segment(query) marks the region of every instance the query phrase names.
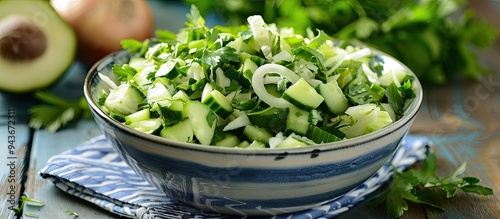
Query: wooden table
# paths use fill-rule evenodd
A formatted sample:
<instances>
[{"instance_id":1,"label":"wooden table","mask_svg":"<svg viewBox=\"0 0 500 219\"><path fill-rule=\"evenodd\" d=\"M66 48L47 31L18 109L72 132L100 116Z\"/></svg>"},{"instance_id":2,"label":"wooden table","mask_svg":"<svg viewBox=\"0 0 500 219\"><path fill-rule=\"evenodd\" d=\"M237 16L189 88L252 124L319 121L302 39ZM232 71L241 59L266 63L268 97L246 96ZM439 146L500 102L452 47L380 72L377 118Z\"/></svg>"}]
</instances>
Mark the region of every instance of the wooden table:
<instances>
[{"instance_id":1,"label":"wooden table","mask_svg":"<svg viewBox=\"0 0 500 219\"><path fill-rule=\"evenodd\" d=\"M411 130L411 133L428 136L431 140L439 163L438 169L440 174L450 173L464 161L468 162L467 175L478 177L483 180L481 184L493 188L495 195L485 197L459 192L455 198L443 201L445 212L417 204L411 204L410 209L402 218L500 218L500 61L500 42L493 49L481 55L485 63L493 70L493 74L486 76L478 82L458 81L446 87L425 88L425 101ZM40 177L38 172L45 164L49 158L101 134L93 120L82 120L68 128L55 133L51 133L43 130L32 130L26 124L28 117L28 108L36 102L31 95L16 95L0 93L0 138L2 167L0 171L2 182L0 197L0 218L17 218L9 207L17 205L17 199L23 194L46 203L39 211L40 218L74 218L64 211L68 210L78 212L80 218L116 218L116 216L94 205L65 193L58 189L50 182ZM62 96L72 98L81 97L83 80L88 69L76 62L68 71L65 77L56 85L51 90ZM178 5L168 5L152 1L153 8L156 12L168 10L172 13L156 13L157 28L166 28L177 29L181 27L187 9ZM349 211L343 214L338 218L386 218L384 209L369 209L366 201L357 205ZM14 140L12 149L8 147L8 139Z\"/></svg>"}]
</instances>

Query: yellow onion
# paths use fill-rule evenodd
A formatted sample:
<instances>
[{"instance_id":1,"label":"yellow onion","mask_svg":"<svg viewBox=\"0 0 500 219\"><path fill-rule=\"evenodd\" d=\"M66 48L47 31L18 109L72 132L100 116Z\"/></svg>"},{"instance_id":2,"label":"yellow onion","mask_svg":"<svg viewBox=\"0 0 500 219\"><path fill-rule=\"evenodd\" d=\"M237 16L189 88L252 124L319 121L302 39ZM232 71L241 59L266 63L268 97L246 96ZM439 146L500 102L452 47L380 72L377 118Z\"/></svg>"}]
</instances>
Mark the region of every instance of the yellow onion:
<instances>
[{"instance_id":1,"label":"yellow onion","mask_svg":"<svg viewBox=\"0 0 500 219\"><path fill-rule=\"evenodd\" d=\"M78 49L77 58L84 64L89 66L105 56L113 52L121 49L120 41L124 39L131 39L142 40L152 37L154 32L154 24L153 15L150 7L146 0L50 0L52 6L74 29L78 38Z\"/></svg>"}]
</instances>

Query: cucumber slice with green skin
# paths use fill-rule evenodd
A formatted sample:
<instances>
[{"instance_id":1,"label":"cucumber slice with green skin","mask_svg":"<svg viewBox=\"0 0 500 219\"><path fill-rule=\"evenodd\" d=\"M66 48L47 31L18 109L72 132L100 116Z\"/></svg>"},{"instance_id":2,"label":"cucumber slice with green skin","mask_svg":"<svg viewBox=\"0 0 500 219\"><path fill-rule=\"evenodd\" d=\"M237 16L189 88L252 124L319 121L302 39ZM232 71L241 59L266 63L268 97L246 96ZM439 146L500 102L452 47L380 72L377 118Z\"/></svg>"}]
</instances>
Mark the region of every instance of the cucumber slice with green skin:
<instances>
[{"instance_id":1,"label":"cucumber slice with green skin","mask_svg":"<svg viewBox=\"0 0 500 219\"><path fill-rule=\"evenodd\" d=\"M138 122L144 120L150 119L150 110L148 109L144 109L139 111L138 111L127 116L125 116L125 121L127 125L132 124L130 123Z\"/></svg>"},{"instance_id":2,"label":"cucumber slice with green skin","mask_svg":"<svg viewBox=\"0 0 500 219\"><path fill-rule=\"evenodd\" d=\"M251 81L253 74L258 67L250 58L246 58L244 63L243 66L243 71L242 69L243 75L244 77Z\"/></svg>"},{"instance_id":3,"label":"cucumber slice with green skin","mask_svg":"<svg viewBox=\"0 0 500 219\"><path fill-rule=\"evenodd\" d=\"M318 87L319 94L324 98L324 102L327 106L330 112L331 112L337 115L343 114L347 109L350 106L348 100L345 96L342 90L338 84L337 81L331 81L325 84L321 83Z\"/></svg>"},{"instance_id":4,"label":"cucumber slice with green skin","mask_svg":"<svg viewBox=\"0 0 500 219\"><path fill-rule=\"evenodd\" d=\"M318 107L325 99L319 94L316 91L304 78L300 78L296 83L292 85L284 92L282 97L289 102L294 105L304 110L308 111Z\"/></svg>"},{"instance_id":5,"label":"cucumber slice with green skin","mask_svg":"<svg viewBox=\"0 0 500 219\"><path fill-rule=\"evenodd\" d=\"M246 148L251 144L246 140L244 140L240 142L237 146L239 148Z\"/></svg>"},{"instance_id":6,"label":"cucumber slice with green skin","mask_svg":"<svg viewBox=\"0 0 500 219\"><path fill-rule=\"evenodd\" d=\"M292 105L293 106L289 107L289 111L286 122L285 134L287 135L293 133L300 135L304 135L307 133L309 126L309 112L301 109Z\"/></svg>"},{"instance_id":7,"label":"cucumber slice with green skin","mask_svg":"<svg viewBox=\"0 0 500 219\"><path fill-rule=\"evenodd\" d=\"M190 98L189 97L184 91L180 90L179 91L175 93L172 97L172 99L177 100L183 100L181 101L186 102L190 101Z\"/></svg>"},{"instance_id":8,"label":"cucumber slice with green skin","mask_svg":"<svg viewBox=\"0 0 500 219\"><path fill-rule=\"evenodd\" d=\"M285 128L288 111L288 109L284 108L280 108L268 107L268 108L258 111L248 113L247 115L251 123L251 124L255 125L259 127L266 127L271 130L275 130L277 132L276 133Z\"/></svg>"},{"instance_id":9,"label":"cucumber slice with green skin","mask_svg":"<svg viewBox=\"0 0 500 219\"><path fill-rule=\"evenodd\" d=\"M224 126L223 131L229 131L238 129L243 128L250 124L250 121L247 115L243 113L244 114L242 114L231 121L226 125Z\"/></svg>"},{"instance_id":10,"label":"cucumber slice with green skin","mask_svg":"<svg viewBox=\"0 0 500 219\"><path fill-rule=\"evenodd\" d=\"M131 84L134 86L143 93L146 94L149 88L150 86L151 88L151 81L147 78L149 73L153 71L154 71L154 66L149 66L143 69L142 69L135 74L132 79Z\"/></svg>"},{"instance_id":11,"label":"cucumber slice with green skin","mask_svg":"<svg viewBox=\"0 0 500 219\"><path fill-rule=\"evenodd\" d=\"M239 145L240 143L240 139L235 135L234 134L226 133L225 137L223 139L216 142L215 143L216 146L229 147L235 147Z\"/></svg>"},{"instance_id":12,"label":"cucumber slice with green skin","mask_svg":"<svg viewBox=\"0 0 500 219\"><path fill-rule=\"evenodd\" d=\"M56 83L64 74L74 61L77 49L77 38L73 29L53 8L48 1L0 1L0 64L1 68L0 73L0 90L15 93L25 93L42 88L46 88Z\"/></svg>"},{"instance_id":13,"label":"cucumber slice with green skin","mask_svg":"<svg viewBox=\"0 0 500 219\"><path fill-rule=\"evenodd\" d=\"M244 136L250 141L254 141L254 140L262 142L266 144L270 143L269 142L269 139L272 137L270 133L266 130L262 128L252 125L247 125L244 130L243 133Z\"/></svg>"},{"instance_id":14,"label":"cucumber slice with green skin","mask_svg":"<svg viewBox=\"0 0 500 219\"><path fill-rule=\"evenodd\" d=\"M217 122L218 118L217 116L209 107L202 103L197 101L191 101L184 104L184 112L188 117L191 124L192 130L195 136L201 144L206 145L211 145L215 132Z\"/></svg>"},{"instance_id":15,"label":"cucumber slice with green skin","mask_svg":"<svg viewBox=\"0 0 500 219\"><path fill-rule=\"evenodd\" d=\"M206 105L212 110L219 116L224 119L228 117L233 111L234 110L230 103L220 91L216 90L212 90L206 97L203 102Z\"/></svg>"},{"instance_id":16,"label":"cucumber slice with green skin","mask_svg":"<svg viewBox=\"0 0 500 219\"><path fill-rule=\"evenodd\" d=\"M292 136L289 136L282 141L282 142L275 146L275 148L294 148L307 146L308 144L303 141L299 140Z\"/></svg>"},{"instance_id":17,"label":"cucumber slice with green skin","mask_svg":"<svg viewBox=\"0 0 500 219\"><path fill-rule=\"evenodd\" d=\"M187 117L184 113L184 102L179 100L163 100L165 101L156 102L152 109L156 111L160 116L162 119L164 126L171 126L179 122L185 118Z\"/></svg>"},{"instance_id":18,"label":"cucumber slice with green skin","mask_svg":"<svg viewBox=\"0 0 500 219\"><path fill-rule=\"evenodd\" d=\"M173 140L177 141L186 142L192 142L194 138L194 135L190 119L185 119L180 122L172 126L166 127L164 127L161 131L159 135L162 137Z\"/></svg>"},{"instance_id":19,"label":"cucumber slice with green skin","mask_svg":"<svg viewBox=\"0 0 500 219\"><path fill-rule=\"evenodd\" d=\"M146 97L149 103L167 99L172 99L172 96L170 92L167 88L163 83L162 80L155 80L150 88L148 89L146 93Z\"/></svg>"},{"instance_id":20,"label":"cucumber slice with green skin","mask_svg":"<svg viewBox=\"0 0 500 219\"><path fill-rule=\"evenodd\" d=\"M306 135L305 136L310 139L316 143L320 144L321 143L333 142L342 140L342 139L318 127L311 124L310 124Z\"/></svg>"},{"instance_id":21,"label":"cucumber slice with green skin","mask_svg":"<svg viewBox=\"0 0 500 219\"><path fill-rule=\"evenodd\" d=\"M266 144L262 142L255 140L253 141L251 141L253 142L249 144L246 148L249 149L261 149L266 148Z\"/></svg>"},{"instance_id":22,"label":"cucumber slice with green skin","mask_svg":"<svg viewBox=\"0 0 500 219\"><path fill-rule=\"evenodd\" d=\"M127 125L129 127L142 132L150 134L158 134L162 128L162 123L160 119L156 118L152 119L149 119L133 122Z\"/></svg>"},{"instance_id":23,"label":"cucumber slice with green skin","mask_svg":"<svg viewBox=\"0 0 500 219\"><path fill-rule=\"evenodd\" d=\"M161 65L155 74L155 77L165 77L169 79L174 79L177 75L178 77L179 73L176 68L178 64L177 65L177 61L167 61L167 62Z\"/></svg>"},{"instance_id":24,"label":"cucumber slice with green skin","mask_svg":"<svg viewBox=\"0 0 500 219\"><path fill-rule=\"evenodd\" d=\"M143 102L144 98L142 94L134 87L128 84L121 84L115 89L110 92L105 101L104 106L110 110L115 112L119 114L128 115L138 111L138 105Z\"/></svg>"}]
</instances>

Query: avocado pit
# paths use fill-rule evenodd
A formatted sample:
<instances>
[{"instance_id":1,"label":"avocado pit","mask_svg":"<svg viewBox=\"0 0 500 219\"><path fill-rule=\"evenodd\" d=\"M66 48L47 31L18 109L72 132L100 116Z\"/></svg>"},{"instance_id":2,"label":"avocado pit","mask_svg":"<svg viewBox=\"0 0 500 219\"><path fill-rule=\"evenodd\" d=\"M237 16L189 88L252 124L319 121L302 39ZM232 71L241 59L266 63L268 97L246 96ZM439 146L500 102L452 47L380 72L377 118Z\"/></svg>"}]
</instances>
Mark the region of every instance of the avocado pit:
<instances>
[{"instance_id":1,"label":"avocado pit","mask_svg":"<svg viewBox=\"0 0 500 219\"><path fill-rule=\"evenodd\" d=\"M47 48L47 38L44 32L33 22L27 18L19 15L10 15L1 20L0 21L0 57L15 62L24 62L34 60L44 54Z\"/></svg>"}]
</instances>

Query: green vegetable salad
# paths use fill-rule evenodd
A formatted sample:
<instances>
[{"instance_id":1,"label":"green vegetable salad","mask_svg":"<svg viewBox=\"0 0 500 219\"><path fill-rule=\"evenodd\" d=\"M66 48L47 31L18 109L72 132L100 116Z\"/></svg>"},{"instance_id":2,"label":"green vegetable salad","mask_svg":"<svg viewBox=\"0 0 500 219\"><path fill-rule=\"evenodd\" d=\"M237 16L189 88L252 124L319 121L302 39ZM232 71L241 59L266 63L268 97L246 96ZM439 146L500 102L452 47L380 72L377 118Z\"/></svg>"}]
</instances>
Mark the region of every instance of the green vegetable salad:
<instances>
[{"instance_id":1,"label":"green vegetable salad","mask_svg":"<svg viewBox=\"0 0 500 219\"><path fill-rule=\"evenodd\" d=\"M99 103L110 116L134 129L179 141L226 147L251 148L282 148L297 147L344 140L376 131L399 119L415 95L412 85L414 78L402 69L385 69L370 49L335 40L320 30L315 31L309 30L307 36L297 35L291 28L279 28L272 24L268 24L258 15L248 17L248 25L231 27L217 26L211 29L205 26L205 21L195 6L187 16L186 26L176 34L168 31L157 31L156 38L142 42L131 40L122 41L123 47L133 55L127 64L114 66L113 71L117 76L118 83L101 74L101 78L113 88L101 96Z\"/></svg>"}]
</instances>

